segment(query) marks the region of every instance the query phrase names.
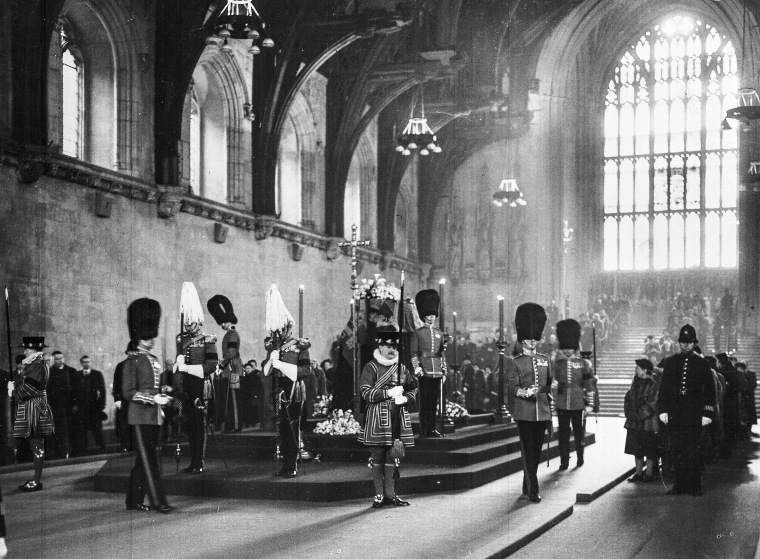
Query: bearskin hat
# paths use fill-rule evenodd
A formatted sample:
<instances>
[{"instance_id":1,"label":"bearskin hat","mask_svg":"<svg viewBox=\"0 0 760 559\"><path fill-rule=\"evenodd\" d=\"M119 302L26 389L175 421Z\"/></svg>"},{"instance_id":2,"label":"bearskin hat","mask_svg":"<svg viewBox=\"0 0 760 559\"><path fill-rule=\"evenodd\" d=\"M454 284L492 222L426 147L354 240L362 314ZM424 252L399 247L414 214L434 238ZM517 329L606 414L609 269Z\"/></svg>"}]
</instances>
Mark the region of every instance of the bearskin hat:
<instances>
[{"instance_id":1,"label":"bearskin hat","mask_svg":"<svg viewBox=\"0 0 760 559\"><path fill-rule=\"evenodd\" d=\"M541 340L547 317L546 313L543 307L535 303L524 303L517 308L515 318L515 323L518 341L531 340Z\"/></svg>"},{"instance_id":2,"label":"bearskin hat","mask_svg":"<svg viewBox=\"0 0 760 559\"><path fill-rule=\"evenodd\" d=\"M161 316L161 308L159 302L152 299L146 298L141 298L134 301L129 305L127 319L130 339L136 341L153 339L158 336L159 325Z\"/></svg>"},{"instance_id":3,"label":"bearskin hat","mask_svg":"<svg viewBox=\"0 0 760 559\"><path fill-rule=\"evenodd\" d=\"M556 325L556 333L558 340L558 346L560 350L566 349L577 350L579 349L579 343L581 335L581 326L575 319L566 319L559 321Z\"/></svg>"},{"instance_id":4,"label":"bearskin hat","mask_svg":"<svg viewBox=\"0 0 760 559\"><path fill-rule=\"evenodd\" d=\"M234 313L234 310L231 302L226 296L218 294L212 297L207 303L208 310L218 324L221 325L226 322L237 324L238 320Z\"/></svg>"},{"instance_id":5,"label":"bearskin hat","mask_svg":"<svg viewBox=\"0 0 760 559\"><path fill-rule=\"evenodd\" d=\"M431 315L439 316L440 295L437 290L431 289L426 289L418 292L415 297L415 304L417 308L419 316L424 320L424 317Z\"/></svg>"}]
</instances>

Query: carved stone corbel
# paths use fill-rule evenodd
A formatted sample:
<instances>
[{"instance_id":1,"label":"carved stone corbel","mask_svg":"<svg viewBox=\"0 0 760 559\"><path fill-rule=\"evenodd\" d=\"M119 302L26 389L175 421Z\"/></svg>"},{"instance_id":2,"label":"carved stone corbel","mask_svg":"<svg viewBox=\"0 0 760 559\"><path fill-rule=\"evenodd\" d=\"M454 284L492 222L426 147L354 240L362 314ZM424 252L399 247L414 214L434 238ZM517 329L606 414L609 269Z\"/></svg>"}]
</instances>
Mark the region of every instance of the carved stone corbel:
<instances>
[{"instance_id":1,"label":"carved stone corbel","mask_svg":"<svg viewBox=\"0 0 760 559\"><path fill-rule=\"evenodd\" d=\"M271 236L274 230L274 226L272 218L258 218L253 227L255 239L260 241L266 239Z\"/></svg>"},{"instance_id":2,"label":"carved stone corbel","mask_svg":"<svg viewBox=\"0 0 760 559\"><path fill-rule=\"evenodd\" d=\"M44 173L45 169L45 161L36 158L24 157L19 160L19 163L17 169L17 176L20 183L27 184L35 183Z\"/></svg>"}]
</instances>

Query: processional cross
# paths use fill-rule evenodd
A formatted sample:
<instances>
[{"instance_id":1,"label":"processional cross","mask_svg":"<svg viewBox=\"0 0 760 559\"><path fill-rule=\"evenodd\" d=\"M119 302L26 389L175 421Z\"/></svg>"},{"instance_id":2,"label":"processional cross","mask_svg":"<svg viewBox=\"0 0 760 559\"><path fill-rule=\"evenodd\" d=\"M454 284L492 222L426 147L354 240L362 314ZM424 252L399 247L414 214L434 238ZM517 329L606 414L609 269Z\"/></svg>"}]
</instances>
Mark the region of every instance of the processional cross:
<instances>
[{"instance_id":1,"label":"processional cross","mask_svg":"<svg viewBox=\"0 0 760 559\"><path fill-rule=\"evenodd\" d=\"M359 377L358 364L359 359L357 333L358 333L358 312L356 294L358 288L357 277L357 265L356 250L357 246L369 246L372 242L368 240L357 240L357 225L353 224L351 228L352 230L351 241L345 241L338 244L339 247L350 247L351 261L351 276L352 302L351 309L352 313L351 320L352 324L353 362L353 399L355 410L355 416L358 417L361 407L357 398Z\"/></svg>"}]
</instances>

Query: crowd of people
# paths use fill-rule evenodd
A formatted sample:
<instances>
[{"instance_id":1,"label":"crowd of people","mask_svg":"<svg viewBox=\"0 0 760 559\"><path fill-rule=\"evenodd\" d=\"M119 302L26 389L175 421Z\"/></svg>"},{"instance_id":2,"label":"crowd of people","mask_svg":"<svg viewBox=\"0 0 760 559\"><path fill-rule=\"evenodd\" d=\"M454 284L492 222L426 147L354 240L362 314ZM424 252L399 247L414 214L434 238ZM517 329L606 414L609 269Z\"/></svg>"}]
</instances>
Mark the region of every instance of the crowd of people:
<instances>
[{"instance_id":1,"label":"crowd of people","mask_svg":"<svg viewBox=\"0 0 760 559\"><path fill-rule=\"evenodd\" d=\"M676 343L667 344L667 349L648 337L646 356L636 360L636 373L624 403L627 434L625 452L635 457L636 471L629 482L652 482L658 473L675 476L675 484L668 493L702 495L700 472L704 465L718 460L731 458L732 450L740 440L750 440L752 425L758 424L755 402L756 374L734 355L723 352L705 356L698 344L697 330L689 323L680 327Z\"/></svg>"}]
</instances>

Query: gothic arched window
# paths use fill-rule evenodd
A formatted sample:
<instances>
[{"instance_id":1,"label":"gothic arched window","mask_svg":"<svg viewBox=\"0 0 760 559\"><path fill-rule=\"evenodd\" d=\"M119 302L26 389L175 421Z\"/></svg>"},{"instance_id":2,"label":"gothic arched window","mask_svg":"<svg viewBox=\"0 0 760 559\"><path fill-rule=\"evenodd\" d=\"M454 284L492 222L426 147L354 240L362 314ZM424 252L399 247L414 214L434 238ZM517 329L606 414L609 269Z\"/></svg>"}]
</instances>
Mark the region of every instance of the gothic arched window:
<instances>
[{"instance_id":1,"label":"gothic arched window","mask_svg":"<svg viewBox=\"0 0 760 559\"><path fill-rule=\"evenodd\" d=\"M736 106L737 76L737 58L734 46L724 35L706 23L680 15L647 32L621 58L607 87L604 123L604 269L609 270L679 269L694 267L735 267L737 256L736 204L737 196L737 132L721 129L724 110Z\"/></svg>"},{"instance_id":2,"label":"gothic arched window","mask_svg":"<svg viewBox=\"0 0 760 559\"><path fill-rule=\"evenodd\" d=\"M84 125L83 104L83 69L82 58L78 51L71 43L65 26L62 26L61 35L61 63L62 103L61 107L62 113L62 154L77 158L83 158L83 131Z\"/></svg>"},{"instance_id":3,"label":"gothic arched window","mask_svg":"<svg viewBox=\"0 0 760 559\"><path fill-rule=\"evenodd\" d=\"M197 98L193 92L190 99L189 132L190 176L190 182L191 190L195 195L200 195L201 163L201 120L200 107Z\"/></svg>"}]
</instances>

